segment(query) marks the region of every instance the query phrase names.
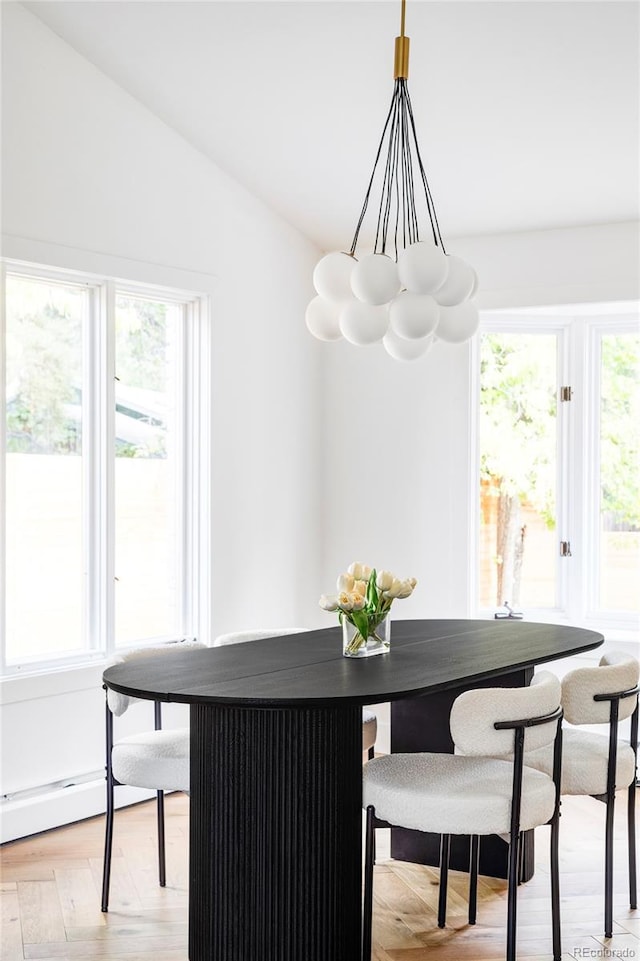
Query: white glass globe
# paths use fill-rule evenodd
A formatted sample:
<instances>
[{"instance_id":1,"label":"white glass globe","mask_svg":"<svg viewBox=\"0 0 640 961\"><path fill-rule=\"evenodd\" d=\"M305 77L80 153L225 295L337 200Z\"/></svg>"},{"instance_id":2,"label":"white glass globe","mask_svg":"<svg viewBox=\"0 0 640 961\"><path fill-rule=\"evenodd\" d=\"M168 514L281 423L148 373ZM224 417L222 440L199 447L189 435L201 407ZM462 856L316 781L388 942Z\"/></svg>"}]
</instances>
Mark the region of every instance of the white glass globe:
<instances>
[{"instance_id":1,"label":"white glass globe","mask_svg":"<svg viewBox=\"0 0 640 961\"><path fill-rule=\"evenodd\" d=\"M448 259L443 252L442 248L431 243L421 242L410 245L398 254L398 270L401 286L413 293L427 294L436 291L443 283L447 275Z\"/></svg>"},{"instance_id":2,"label":"white glass globe","mask_svg":"<svg viewBox=\"0 0 640 961\"><path fill-rule=\"evenodd\" d=\"M342 335L339 326L340 305L328 302L318 295L308 305L305 315L305 321L308 329L313 336L322 341L333 341L341 339Z\"/></svg>"},{"instance_id":3,"label":"white glass globe","mask_svg":"<svg viewBox=\"0 0 640 961\"><path fill-rule=\"evenodd\" d=\"M387 331L389 323L389 314L387 306L374 306L365 304L353 298L343 306L340 313L339 324L341 332L345 339L357 346L363 346L375 343L382 339Z\"/></svg>"},{"instance_id":4,"label":"white glass globe","mask_svg":"<svg viewBox=\"0 0 640 961\"><path fill-rule=\"evenodd\" d=\"M313 277L314 286L318 294L326 300L334 303L338 303L352 297L350 282L351 272L356 262L355 258L343 252L336 251L328 254L319 261L314 270Z\"/></svg>"},{"instance_id":5,"label":"white glass globe","mask_svg":"<svg viewBox=\"0 0 640 961\"><path fill-rule=\"evenodd\" d=\"M479 327L479 314L475 303L466 300L464 303L450 307L441 305L440 312L440 319L437 330L438 338L453 343L460 343L471 338Z\"/></svg>"},{"instance_id":6,"label":"white glass globe","mask_svg":"<svg viewBox=\"0 0 640 961\"><path fill-rule=\"evenodd\" d=\"M397 265L391 258L383 254L371 254L362 258L354 267L350 275L351 288L356 297L362 302L372 305L380 305L388 303L393 299L400 289Z\"/></svg>"},{"instance_id":7,"label":"white glass globe","mask_svg":"<svg viewBox=\"0 0 640 961\"><path fill-rule=\"evenodd\" d=\"M469 298L474 284L475 272L472 267L460 258L452 255L447 255L448 271L446 279L442 286L437 290L434 296L440 305L451 306L459 304Z\"/></svg>"},{"instance_id":8,"label":"white glass globe","mask_svg":"<svg viewBox=\"0 0 640 961\"><path fill-rule=\"evenodd\" d=\"M433 341L433 334L430 334L425 337L418 339L407 339L400 336L390 329L383 339L383 344L386 350L394 359L402 361L409 361L418 359L426 354L431 348Z\"/></svg>"},{"instance_id":9,"label":"white glass globe","mask_svg":"<svg viewBox=\"0 0 640 961\"><path fill-rule=\"evenodd\" d=\"M479 279L476 272L472 267L474 281L472 287L471 291L468 297L469 300L473 299L478 289L479 285Z\"/></svg>"},{"instance_id":10,"label":"white glass globe","mask_svg":"<svg viewBox=\"0 0 640 961\"><path fill-rule=\"evenodd\" d=\"M390 304L390 326L393 331L400 336L407 339L420 339L433 332L437 326L439 319L439 306L433 296L426 294L415 294L405 290L399 293Z\"/></svg>"}]
</instances>

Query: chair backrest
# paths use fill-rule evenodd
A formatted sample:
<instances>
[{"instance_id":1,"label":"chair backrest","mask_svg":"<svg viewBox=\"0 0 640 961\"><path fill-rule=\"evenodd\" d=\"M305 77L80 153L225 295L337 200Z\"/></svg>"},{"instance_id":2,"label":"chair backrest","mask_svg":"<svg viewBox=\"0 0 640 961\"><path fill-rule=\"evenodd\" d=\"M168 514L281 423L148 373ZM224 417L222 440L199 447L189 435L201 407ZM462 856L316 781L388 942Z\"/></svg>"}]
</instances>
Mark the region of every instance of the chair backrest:
<instances>
[{"instance_id":1,"label":"chair backrest","mask_svg":"<svg viewBox=\"0 0 640 961\"><path fill-rule=\"evenodd\" d=\"M640 664L637 659L630 655L619 651L612 651L603 655L598 666L581 668L572 671L565 676L562 682L562 700L565 717L572 724L578 725L582 724L609 723L611 706L609 701L594 701L594 695L613 694L630 690L637 687L640 673ZM618 718L622 720L632 715L637 703L637 696L620 699Z\"/></svg>"},{"instance_id":2,"label":"chair backrest","mask_svg":"<svg viewBox=\"0 0 640 961\"><path fill-rule=\"evenodd\" d=\"M502 757L512 755L514 750L514 733L512 729L496 730L493 724L500 722L530 719L551 715L560 707L561 691L560 681L555 675L544 671L535 675L529 687L513 688L486 688L467 691L455 699L450 716L450 730L456 749L465 755ZM557 720L526 729L524 751L534 750L553 742L557 731Z\"/></svg>"},{"instance_id":3,"label":"chair backrest","mask_svg":"<svg viewBox=\"0 0 640 961\"><path fill-rule=\"evenodd\" d=\"M137 648L119 655L113 660L113 664L121 663L132 660L142 659L153 656L164 655L170 656L187 651L206 649L207 645L195 640L183 640L178 642L173 642L141 648ZM132 704L139 703L140 699L119 693L107 688L107 701L110 711L116 716L122 716Z\"/></svg>"},{"instance_id":4,"label":"chair backrest","mask_svg":"<svg viewBox=\"0 0 640 961\"><path fill-rule=\"evenodd\" d=\"M214 647L259 640L277 636L281 636L304 632L308 630L307 628L275 628L271 629L264 629L233 632L219 635L214 642Z\"/></svg>"}]
</instances>

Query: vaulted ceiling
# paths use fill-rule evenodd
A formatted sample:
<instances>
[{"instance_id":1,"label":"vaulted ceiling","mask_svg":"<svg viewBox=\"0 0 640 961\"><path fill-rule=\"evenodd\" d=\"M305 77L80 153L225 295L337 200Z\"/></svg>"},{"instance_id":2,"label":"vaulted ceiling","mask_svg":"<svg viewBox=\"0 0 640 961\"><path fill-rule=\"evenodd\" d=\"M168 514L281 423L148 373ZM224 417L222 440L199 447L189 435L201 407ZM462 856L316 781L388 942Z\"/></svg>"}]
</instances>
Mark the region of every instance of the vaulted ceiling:
<instances>
[{"instance_id":1,"label":"vaulted ceiling","mask_svg":"<svg viewBox=\"0 0 640 961\"><path fill-rule=\"evenodd\" d=\"M325 250L350 245L392 92L394 36L399 32L400 2L303 2L154 2L61 2L52 0L23 4L83 56ZM421 147L444 237L635 220L639 215L639 5L625 0L474 2L408 0L406 25L411 41L410 89Z\"/></svg>"}]
</instances>

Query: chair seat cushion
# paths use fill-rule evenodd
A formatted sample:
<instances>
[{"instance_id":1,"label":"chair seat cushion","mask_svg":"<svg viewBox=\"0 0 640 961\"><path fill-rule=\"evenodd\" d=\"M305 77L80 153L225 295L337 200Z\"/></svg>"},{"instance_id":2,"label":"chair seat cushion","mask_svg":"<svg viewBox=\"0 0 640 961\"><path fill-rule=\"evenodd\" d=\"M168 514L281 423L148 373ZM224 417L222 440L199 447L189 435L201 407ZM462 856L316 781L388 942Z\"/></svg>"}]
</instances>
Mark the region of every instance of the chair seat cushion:
<instances>
[{"instance_id":1,"label":"chair seat cushion","mask_svg":"<svg viewBox=\"0 0 640 961\"><path fill-rule=\"evenodd\" d=\"M179 791L189 792L189 760L190 740L188 727L172 730L150 731L120 739L114 746L112 752L112 765L114 777L121 783L136 787L150 788L156 790Z\"/></svg>"},{"instance_id":2,"label":"chair seat cushion","mask_svg":"<svg viewBox=\"0 0 640 961\"><path fill-rule=\"evenodd\" d=\"M606 793L609 737L570 727L563 727L561 793L567 795L599 795ZM616 772L616 785L618 789L629 787L635 775L635 759L633 749L625 742L618 742ZM525 763L532 768L549 773L552 768L552 752L544 748L526 754Z\"/></svg>"},{"instance_id":3,"label":"chair seat cushion","mask_svg":"<svg viewBox=\"0 0 640 961\"><path fill-rule=\"evenodd\" d=\"M377 718L374 712L364 709L362 710L362 750L367 751L375 745L377 734Z\"/></svg>"},{"instance_id":4,"label":"chair seat cushion","mask_svg":"<svg viewBox=\"0 0 640 961\"><path fill-rule=\"evenodd\" d=\"M376 816L397 826L436 833L461 834L509 834L513 769L510 761L445 754L413 753L388 755L370 761L364 765L363 805L374 805ZM553 781L544 773L524 768L521 831L549 822L554 812L555 792Z\"/></svg>"}]
</instances>

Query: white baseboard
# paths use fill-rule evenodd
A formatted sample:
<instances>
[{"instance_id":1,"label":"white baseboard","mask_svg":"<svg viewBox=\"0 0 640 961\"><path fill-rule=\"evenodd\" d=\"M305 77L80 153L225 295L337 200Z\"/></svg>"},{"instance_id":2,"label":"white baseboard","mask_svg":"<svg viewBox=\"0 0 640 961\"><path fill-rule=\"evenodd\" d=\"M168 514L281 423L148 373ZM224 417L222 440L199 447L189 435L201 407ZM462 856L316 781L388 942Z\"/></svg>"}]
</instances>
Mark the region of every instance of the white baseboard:
<instances>
[{"instance_id":1,"label":"white baseboard","mask_svg":"<svg viewBox=\"0 0 640 961\"><path fill-rule=\"evenodd\" d=\"M57 788L26 798L6 799L0 805L0 843L4 843L92 817L105 814L106 805L104 779L81 784ZM122 786L115 789L115 797L116 807L120 808L155 796L155 792L148 790Z\"/></svg>"}]
</instances>

